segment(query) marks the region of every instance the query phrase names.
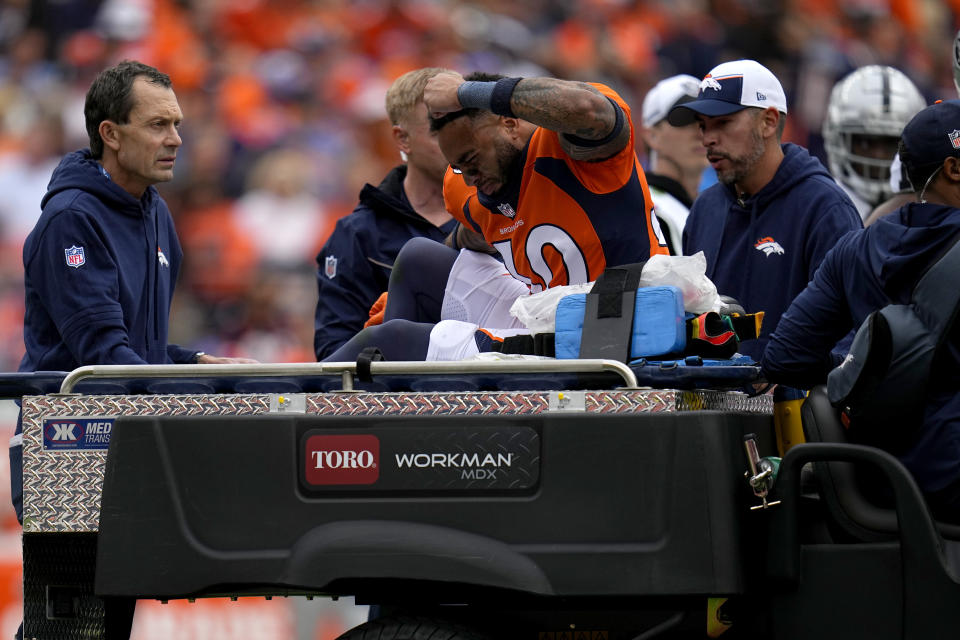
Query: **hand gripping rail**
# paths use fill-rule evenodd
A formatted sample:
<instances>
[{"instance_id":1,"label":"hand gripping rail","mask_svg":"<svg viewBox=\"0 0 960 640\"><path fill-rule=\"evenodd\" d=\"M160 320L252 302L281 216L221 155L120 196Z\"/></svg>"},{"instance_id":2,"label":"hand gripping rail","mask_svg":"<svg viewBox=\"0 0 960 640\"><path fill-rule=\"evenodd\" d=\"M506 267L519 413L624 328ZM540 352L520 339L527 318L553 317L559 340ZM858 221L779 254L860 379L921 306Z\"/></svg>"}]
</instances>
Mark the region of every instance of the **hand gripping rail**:
<instances>
[{"instance_id":1,"label":"hand gripping rail","mask_svg":"<svg viewBox=\"0 0 960 640\"><path fill-rule=\"evenodd\" d=\"M188 378L238 376L340 375L343 387L340 391L353 391L357 364L353 362L327 362L321 363L223 364L125 365L92 365L80 367L69 373L62 382L59 393L64 395L71 394L77 382L89 378ZM568 373L616 372L621 376L627 389L638 389L635 373L623 362L604 359L561 360L439 361L435 362L413 361L380 361L370 363L370 375L415 374Z\"/></svg>"}]
</instances>

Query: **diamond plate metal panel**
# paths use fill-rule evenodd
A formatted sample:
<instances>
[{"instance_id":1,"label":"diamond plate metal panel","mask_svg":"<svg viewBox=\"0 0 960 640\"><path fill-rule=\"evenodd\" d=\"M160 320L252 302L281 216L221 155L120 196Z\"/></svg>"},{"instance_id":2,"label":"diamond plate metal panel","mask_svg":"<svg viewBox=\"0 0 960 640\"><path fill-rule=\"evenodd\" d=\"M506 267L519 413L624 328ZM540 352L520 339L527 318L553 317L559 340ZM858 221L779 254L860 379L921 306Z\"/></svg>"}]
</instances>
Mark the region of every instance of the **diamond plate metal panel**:
<instances>
[{"instance_id":1,"label":"diamond plate metal panel","mask_svg":"<svg viewBox=\"0 0 960 640\"><path fill-rule=\"evenodd\" d=\"M24 532L84 532L97 531L106 451L44 451L42 447L42 422L44 418L79 416L115 417L122 415L249 415L269 412L269 398L265 395L160 396L156 395L92 396L24 396L23 412Z\"/></svg>"},{"instance_id":2,"label":"diamond plate metal panel","mask_svg":"<svg viewBox=\"0 0 960 640\"><path fill-rule=\"evenodd\" d=\"M44 418L83 416L98 417L176 415L213 416L270 414L271 398L270 394L220 394L214 395L30 396L23 398L24 498L24 532L95 532L98 528L101 495L106 451L45 451L42 447L42 423ZM534 415L550 411L549 392L473 392L469 393L344 393L312 394L306 395L306 413L328 415ZM586 413L611 414L713 410L772 413L772 400L770 395L753 398L734 392L655 390L586 392L585 398Z\"/></svg>"},{"instance_id":3,"label":"diamond plate metal panel","mask_svg":"<svg viewBox=\"0 0 960 640\"><path fill-rule=\"evenodd\" d=\"M772 394L751 397L739 392L701 391L675 391L676 411L714 410L732 412L762 413L773 414L773 398Z\"/></svg>"}]
</instances>

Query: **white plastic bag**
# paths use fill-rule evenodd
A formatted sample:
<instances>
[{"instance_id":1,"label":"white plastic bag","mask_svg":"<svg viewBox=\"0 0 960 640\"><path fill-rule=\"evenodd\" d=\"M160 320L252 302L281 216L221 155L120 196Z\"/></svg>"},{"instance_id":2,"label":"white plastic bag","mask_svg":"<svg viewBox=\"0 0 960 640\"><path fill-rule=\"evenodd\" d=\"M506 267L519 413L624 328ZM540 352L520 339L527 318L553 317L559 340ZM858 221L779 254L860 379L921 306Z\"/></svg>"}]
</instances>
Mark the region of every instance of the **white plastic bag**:
<instances>
[{"instance_id":1,"label":"white plastic bag","mask_svg":"<svg viewBox=\"0 0 960 640\"><path fill-rule=\"evenodd\" d=\"M721 304L716 287L706 275L706 260L702 251L690 256L678 256L656 255L650 258L644 266L639 287L671 285L680 289L683 295L685 311L697 314L720 310ZM508 312L534 333L554 332L556 309L560 299L568 295L580 293L589 293L594 283L554 287L532 295L517 298Z\"/></svg>"},{"instance_id":2,"label":"white plastic bag","mask_svg":"<svg viewBox=\"0 0 960 640\"><path fill-rule=\"evenodd\" d=\"M593 286L593 282L581 284L553 287L532 295L517 298L510 308L510 314L521 322L534 333L549 333L555 331L555 321L556 309L560 299L568 295L580 293L588 293Z\"/></svg>"},{"instance_id":3,"label":"white plastic bag","mask_svg":"<svg viewBox=\"0 0 960 640\"><path fill-rule=\"evenodd\" d=\"M670 285L678 287L683 292L684 311L700 315L709 311L720 311L721 303L715 284L705 275L706 260L702 250L691 256L677 256L655 255L648 260L643 269L639 286L655 286Z\"/></svg>"}]
</instances>

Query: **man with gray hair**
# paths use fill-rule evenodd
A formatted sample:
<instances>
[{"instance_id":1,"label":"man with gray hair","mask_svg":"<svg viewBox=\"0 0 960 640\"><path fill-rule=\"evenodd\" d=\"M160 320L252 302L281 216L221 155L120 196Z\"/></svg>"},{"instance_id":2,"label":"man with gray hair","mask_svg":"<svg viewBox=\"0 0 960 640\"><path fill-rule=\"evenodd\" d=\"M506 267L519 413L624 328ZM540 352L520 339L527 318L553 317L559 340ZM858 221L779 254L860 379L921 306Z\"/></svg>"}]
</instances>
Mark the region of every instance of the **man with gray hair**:
<instances>
[{"instance_id":1,"label":"man with gray hair","mask_svg":"<svg viewBox=\"0 0 960 640\"><path fill-rule=\"evenodd\" d=\"M140 62L125 61L98 74L87 93L84 110L90 148L68 153L53 172L37 223L25 241L22 254L25 273L24 355L18 371L69 371L85 365L198 363L203 364L252 363L251 359L218 357L168 343L169 311L183 254L168 207L153 185L171 180L181 141L179 129L183 116L168 75ZM10 444L12 497L18 520L22 521L22 435L20 420Z\"/></svg>"}]
</instances>

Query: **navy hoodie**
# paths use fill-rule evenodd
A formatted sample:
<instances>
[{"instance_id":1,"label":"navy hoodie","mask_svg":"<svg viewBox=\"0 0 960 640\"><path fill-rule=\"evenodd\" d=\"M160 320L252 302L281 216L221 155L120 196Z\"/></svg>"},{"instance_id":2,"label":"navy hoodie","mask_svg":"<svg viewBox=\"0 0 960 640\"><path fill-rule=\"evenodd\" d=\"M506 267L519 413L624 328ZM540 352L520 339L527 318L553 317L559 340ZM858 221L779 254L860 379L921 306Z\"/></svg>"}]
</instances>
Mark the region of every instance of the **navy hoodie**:
<instances>
[{"instance_id":1,"label":"navy hoodie","mask_svg":"<svg viewBox=\"0 0 960 640\"><path fill-rule=\"evenodd\" d=\"M827 255L813 280L789 308L770 340L763 358L763 370L769 380L803 388L825 382L828 372L840 362L828 352L837 339L860 325L871 312L890 303L904 304L909 303L914 286L926 269L950 247L960 233L960 210L940 205L911 203L862 231L848 235ZM913 474L924 491L933 492L960 478L960 347L955 330L945 352L938 359L929 385L923 432L915 446L900 458Z\"/></svg>"},{"instance_id":2,"label":"navy hoodie","mask_svg":"<svg viewBox=\"0 0 960 640\"><path fill-rule=\"evenodd\" d=\"M784 157L772 180L757 193L740 203L732 186L717 183L700 194L692 206L683 234L683 254L692 255L701 249L705 253L708 277L715 283L720 294L735 297L748 312L765 311L760 339L743 342L739 351L759 361L769 336L792 301L806 286L829 249L848 231L862 228L862 221L854 205L820 162L802 147L792 144L784 144Z\"/></svg>"},{"instance_id":3,"label":"navy hoodie","mask_svg":"<svg viewBox=\"0 0 960 640\"><path fill-rule=\"evenodd\" d=\"M26 349L19 371L55 370L67 371L83 365L104 364L158 364L191 362L197 352L167 344L170 303L182 256L182 252L168 208L154 187L149 187L138 201L112 181L87 149L67 154L54 172L42 202L42 214L24 244L25 296L24 340Z\"/></svg>"},{"instance_id":4,"label":"navy hoodie","mask_svg":"<svg viewBox=\"0 0 960 640\"><path fill-rule=\"evenodd\" d=\"M456 221L452 220L438 228L414 211L402 188L407 169L404 164L392 169L377 188L367 183L360 193L358 205L350 215L338 220L334 231L317 257L318 302L315 315L315 353L318 360L328 356L362 329L369 316L369 308L387 288L393 264L399 251L408 240L414 237L423 237L442 242L456 226Z\"/></svg>"}]
</instances>

